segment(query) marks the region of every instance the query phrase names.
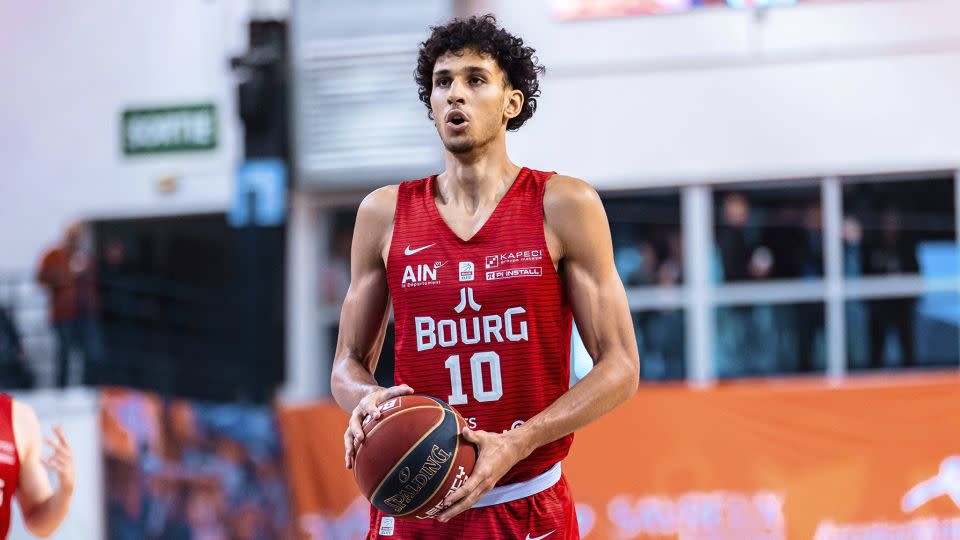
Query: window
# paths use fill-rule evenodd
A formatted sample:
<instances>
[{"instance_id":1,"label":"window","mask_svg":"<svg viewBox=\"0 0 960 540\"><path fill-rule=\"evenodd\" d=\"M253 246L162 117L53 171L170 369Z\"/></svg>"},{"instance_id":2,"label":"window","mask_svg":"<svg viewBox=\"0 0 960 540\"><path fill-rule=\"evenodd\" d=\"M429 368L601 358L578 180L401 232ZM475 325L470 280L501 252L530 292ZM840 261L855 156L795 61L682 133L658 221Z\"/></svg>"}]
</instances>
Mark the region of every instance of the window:
<instances>
[{"instance_id":1,"label":"window","mask_svg":"<svg viewBox=\"0 0 960 540\"><path fill-rule=\"evenodd\" d=\"M719 378L725 378L792 373L823 372L825 368L824 333L824 306L822 302L806 302L802 303L772 305L729 306L717 308L716 316L716 373Z\"/></svg>"},{"instance_id":2,"label":"window","mask_svg":"<svg viewBox=\"0 0 960 540\"><path fill-rule=\"evenodd\" d=\"M714 193L715 241L718 260L714 264L720 282L756 281L770 279L820 278L823 274L822 223L819 185L814 182L798 185L790 185L717 189Z\"/></svg>"}]
</instances>

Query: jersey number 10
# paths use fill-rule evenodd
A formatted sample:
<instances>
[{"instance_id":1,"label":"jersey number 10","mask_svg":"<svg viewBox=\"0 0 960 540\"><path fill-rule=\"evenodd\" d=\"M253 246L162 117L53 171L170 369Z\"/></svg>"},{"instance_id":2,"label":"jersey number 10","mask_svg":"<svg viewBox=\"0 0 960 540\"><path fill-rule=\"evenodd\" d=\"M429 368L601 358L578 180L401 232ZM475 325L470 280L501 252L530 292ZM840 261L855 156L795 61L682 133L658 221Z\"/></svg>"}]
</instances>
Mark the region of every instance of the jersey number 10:
<instances>
[{"instance_id":1,"label":"jersey number 10","mask_svg":"<svg viewBox=\"0 0 960 540\"><path fill-rule=\"evenodd\" d=\"M503 395L503 391L499 355L492 351L474 353L470 360L470 368L474 399L480 402L487 402L499 400ZM445 361L445 367L450 371L452 392L448 399L449 405L463 405L468 403L468 398L463 389L459 355L452 355ZM485 389L483 373L485 364L489 365L491 383L489 391Z\"/></svg>"}]
</instances>

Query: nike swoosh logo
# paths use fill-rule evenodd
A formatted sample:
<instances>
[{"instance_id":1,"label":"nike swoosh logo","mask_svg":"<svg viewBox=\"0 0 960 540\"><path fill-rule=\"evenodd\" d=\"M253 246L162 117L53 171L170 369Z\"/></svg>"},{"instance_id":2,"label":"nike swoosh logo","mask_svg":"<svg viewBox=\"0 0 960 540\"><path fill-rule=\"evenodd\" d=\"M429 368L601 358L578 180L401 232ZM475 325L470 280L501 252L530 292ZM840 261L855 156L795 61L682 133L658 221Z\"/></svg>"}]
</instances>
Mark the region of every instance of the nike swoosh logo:
<instances>
[{"instance_id":1,"label":"nike swoosh logo","mask_svg":"<svg viewBox=\"0 0 960 540\"><path fill-rule=\"evenodd\" d=\"M412 249L408 244L404 251L404 255L413 255L419 252L429 248L436 244L429 244L431 245L424 246L416 249ZM537 540L536 538L531 540Z\"/></svg>"},{"instance_id":2,"label":"nike swoosh logo","mask_svg":"<svg viewBox=\"0 0 960 540\"><path fill-rule=\"evenodd\" d=\"M527 540L541 540L549 536L555 532L555 530L553 530L541 536L535 537L531 537L529 533L527 534L526 539Z\"/></svg>"}]
</instances>

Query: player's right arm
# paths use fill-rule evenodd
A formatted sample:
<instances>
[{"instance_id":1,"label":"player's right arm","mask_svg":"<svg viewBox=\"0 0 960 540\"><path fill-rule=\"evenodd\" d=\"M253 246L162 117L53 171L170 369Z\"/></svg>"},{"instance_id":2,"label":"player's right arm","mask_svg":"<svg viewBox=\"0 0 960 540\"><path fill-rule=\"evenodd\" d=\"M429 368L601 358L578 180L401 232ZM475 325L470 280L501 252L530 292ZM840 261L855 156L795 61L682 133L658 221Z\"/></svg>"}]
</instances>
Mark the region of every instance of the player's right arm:
<instances>
[{"instance_id":1,"label":"player's right arm","mask_svg":"<svg viewBox=\"0 0 960 540\"><path fill-rule=\"evenodd\" d=\"M56 439L47 439L47 443L53 450L53 455L43 460L41 456L41 443L42 433L37 417L31 407L14 400L13 409L15 435L20 456L20 470L16 497L19 503L26 527L31 534L43 538L50 536L60 525L67 515L75 483L75 465L71 449L60 427L54 428ZM56 489L52 489L47 473L47 467L57 475L58 483Z\"/></svg>"},{"instance_id":2,"label":"player's right arm","mask_svg":"<svg viewBox=\"0 0 960 540\"><path fill-rule=\"evenodd\" d=\"M362 422L367 415L377 418L380 413L377 407L383 401L401 395L414 393L407 384L386 389L377 384L374 374L383 343L389 315L390 300L385 264L392 235L398 188L394 185L378 189L365 198L358 210L351 251L351 282L342 307L337 344L331 377L331 390L338 405L352 414L344 434L345 466L352 468L356 445L363 439Z\"/></svg>"}]
</instances>

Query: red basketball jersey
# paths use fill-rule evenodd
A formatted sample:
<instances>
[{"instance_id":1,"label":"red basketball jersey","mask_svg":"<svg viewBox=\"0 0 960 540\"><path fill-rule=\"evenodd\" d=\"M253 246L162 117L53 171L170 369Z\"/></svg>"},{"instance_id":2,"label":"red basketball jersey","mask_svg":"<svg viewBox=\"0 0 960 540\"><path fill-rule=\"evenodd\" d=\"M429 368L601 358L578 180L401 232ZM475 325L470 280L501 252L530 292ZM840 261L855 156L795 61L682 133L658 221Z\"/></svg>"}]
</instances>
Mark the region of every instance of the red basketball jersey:
<instances>
[{"instance_id":1,"label":"red basketball jersey","mask_svg":"<svg viewBox=\"0 0 960 540\"><path fill-rule=\"evenodd\" d=\"M469 240L460 239L443 220L434 200L435 176L400 184L394 226L386 273L393 303L395 326L395 384L408 384L417 392L447 401L463 415L472 428L493 432L504 432L530 419L558 399L569 387L569 359L572 317L569 301L551 259L545 240L543 202L545 186L552 173L523 169L481 229ZM538 449L508 472L498 484L512 483L532 478L566 456L573 439L571 434Z\"/></svg>"},{"instance_id":2,"label":"red basketball jersey","mask_svg":"<svg viewBox=\"0 0 960 540\"><path fill-rule=\"evenodd\" d=\"M13 400L10 396L0 393L0 538L6 538L9 530L12 503L18 484L20 466L13 426Z\"/></svg>"}]
</instances>

